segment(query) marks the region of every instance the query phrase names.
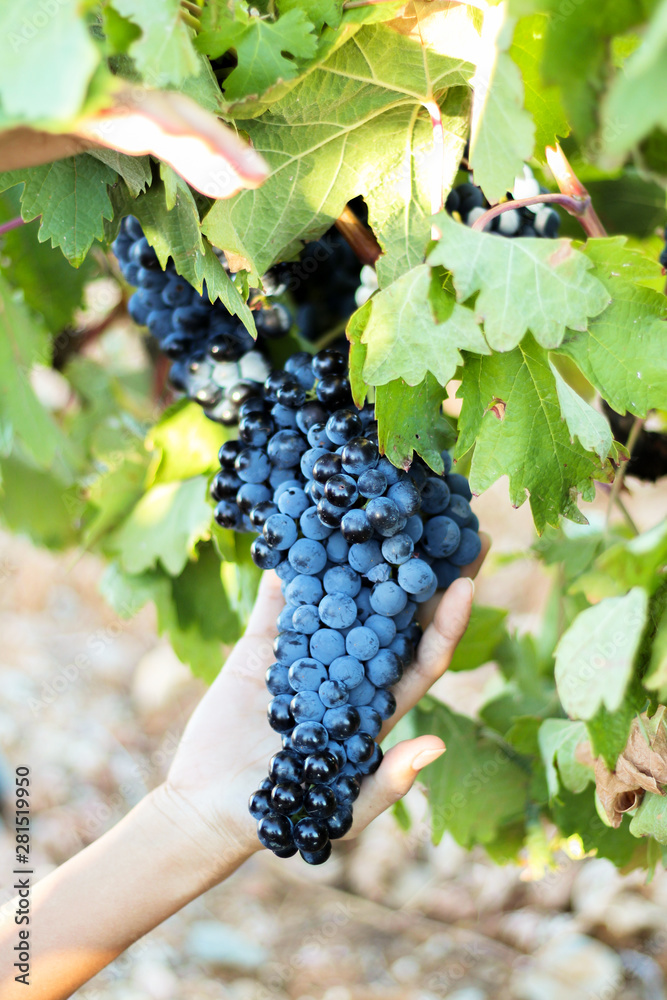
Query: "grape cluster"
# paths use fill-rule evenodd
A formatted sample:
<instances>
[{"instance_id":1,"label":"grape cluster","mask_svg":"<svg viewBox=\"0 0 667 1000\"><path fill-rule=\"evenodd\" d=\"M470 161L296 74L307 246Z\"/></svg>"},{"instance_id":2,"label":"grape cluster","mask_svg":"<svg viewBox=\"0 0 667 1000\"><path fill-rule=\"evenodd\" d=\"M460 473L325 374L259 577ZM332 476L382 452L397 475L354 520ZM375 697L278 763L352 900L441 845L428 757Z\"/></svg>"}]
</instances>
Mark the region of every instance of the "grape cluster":
<instances>
[{"instance_id":1,"label":"grape cluster","mask_svg":"<svg viewBox=\"0 0 667 1000\"><path fill-rule=\"evenodd\" d=\"M486 229L507 237L531 237L554 238L558 235L560 224L560 216L553 208L546 204L536 204L529 207L509 210L497 216L488 223ZM490 206L479 187L467 181L451 190L446 202L446 209L452 216L456 213L464 224L470 226L487 211ZM517 178L512 192L508 194L508 200L528 198L546 192L546 188L541 187L529 168L525 165L523 177Z\"/></svg>"},{"instance_id":2,"label":"grape cluster","mask_svg":"<svg viewBox=\"0 0 667 1000\"><path fill-rule=\"evenodd\" d=\"M352 823L352 808L364 776L377 770L382 756L376 737L397 706L391 690L411 663L421 632L414 616L418 605L459 576L461 567L476 559L481 547L467 479L451 471L451 457L444 451L445 475L437 477L418 459L406 474L380 455L373 406L357 409L352 402L344 355L325 349L313 357L302 351L289 358L283 370L271 372L260 393L249 394L240 406L239 439L224 443L219 454L221 469L212 481L216 520L224 527L257 532L250 551L257 566L277 571L287 603L279 618L274 661L265 679L272 698L268 710L269 725L282 736L283 747L270 759L269 776L251 796L249 808L258 825L258 838L281 858L299 853L310 864L321 864L331 855L331 840L345 835Z\"/></svg>"},{"instance_id":3,"label":"grape cluster","mask_svg":"<svg viewBox=\"0 0 667 1000\"><path fill-rule=\"evenodd\" d=\"M240 401L249 384L263 383L270 370L270 364L242 323L218 301L212 303L206 294L200 294L177 272L171 259L163 271L155 252L146 239L137 218L131 216L124 219L113 249L124 278L138 289L129 299L128 311L135 322L148 328L162 350L172 361L169 378L172 386L200 404L208 417L227 426L237 423ZM260 340L283 337L291 326L290 313L280 302L255 310L254 315ZM270 273L265 282L274 296L285 289Z\"/></svg>"},{"instance_id":4,"label":"grape cluster","mask_svg":"<svg viewBox=\"0 0 667 1000\"><path fill-rule=\"evenodd\" d=\"M306 244L297 261L276 264L271 272L285 285L295 307L295 319L301 336L308 341L314 342L334 328L343 326L346 320L356 309L355 293L360 285L360 274L362 267L354 252L335 227L331 227L321 238Z\"/></svg>"}]
</instances>

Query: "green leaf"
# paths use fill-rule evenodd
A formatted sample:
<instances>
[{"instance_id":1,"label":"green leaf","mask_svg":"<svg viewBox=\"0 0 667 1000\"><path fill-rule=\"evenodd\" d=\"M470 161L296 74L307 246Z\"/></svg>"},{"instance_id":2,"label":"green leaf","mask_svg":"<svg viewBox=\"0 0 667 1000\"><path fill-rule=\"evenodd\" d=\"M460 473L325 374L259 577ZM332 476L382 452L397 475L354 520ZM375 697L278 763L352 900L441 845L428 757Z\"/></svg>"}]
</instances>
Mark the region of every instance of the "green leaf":
<instances>
[{"instance_id":1,"label":"green leaf","mask_svg":"<svg viewBox=\"0 0 667 1000\"><path fill-rule=\"evenodd\" d=\"M520 70L508 54L494 48L488 54L489 58L479 66L473 84L474 93L470 148L471 165L474 171L475 183L481 187L489 201L495 202L512 189L515 177L522 173L524 161L531 159L535 141L535 124L523 105L524 91Z\"/></svg>"},{"instance_id":2,"label":"green leaf","mask_svg":"<svg viewBox=\"0 0 667 1000\"><path fill-rule=\"evenodd\" d=\"M655 271L654 262L649 261L641 254L623 247L624 238L610 240L590 240L582 251L595 265L595 273L612 297L611 303L603 313L592 320L586 333L569 333L559 350L572 359L612 408L623 414L627 410L638 416L646 416L648 409L667 405L667 355L664 349L664 320L667 316L667 304L664 295L637 283Z\"/></svg>"},{"instance_id":3,"label":"green leaf","mask_svg":"<svg viewBox=\"0 0 667 1000\"><path fill-rule=\"evenodd\" d=\"M662 615L658 624L652 647L649 667L643 681L644 686L648 689L658 691L658 697L663 703L667 698L667 609Z\"/></svg>"},{"instance_id":4,"label":"green leaf","mask_svg":"<svg viewBox=\"0 0 667 1000\"><path fill-rule=\"evenodd\" d=\"M587 330L589 317L596 316L608 305L610 298L603 285L591 272L592 263L567 240L546 240L535 238L508 239L498 235L476 231L455 221L445 212L435 217L443 236L428 258L429 264L440 264L452 271L454 283L459 301L464 300L479 291L474 308L477 321L483 322L486 339L493 350L508 351L517 345L529 329L539 344L547 348L557 347L562 341L567 327L577 330Z\"/></svg>"},{"instance_id":5,"label":"green leaf","mask_svg":"<svg viewBox=\"0 0 667 1000\"><path fill-rule=\"evenodd\" d=\"M205 250L199 227L199 216L193 195L183 180L176 177L177 191L171 193L175 203L171 210L167 209L165 189L162 183L155 183L133 203L133 211L139 220L147 240L154 249L163 268L171 256L179 273L194 285L197 280L197 260Z\"/></svg>"},{"instance_id":6,"label":"green leaf","mask_svg":"<svg viewBox=\"0 0 667 1000\"><path fill-rule=\"evenodd\" d=\"M408 469L414 454L416 452L433 471L440 475L444 467L441 452L453 444L453 430L442 414L443 389L430 373L420 385L411 387L400 379L376 388L375 411L377 420L380 450L394 465Z\"/></svg>"},{"instance_id":7,"label":"green leaf","mask_svg":"<svg viewBox=\"0 0 667 1000\"><path fill-rule=\"evenodd\" d=\"M561 416L555 381L545 353L529 335L515 351L484 358L468 355L462 373L462 383L458 393L463 402L459 423L458 456L463 455L474 445L470 477L471 488L476 494L486 490L503 475L509 476L510 501L519 507L529 493L531 510L539 534L549 524L557 525L560 515L581 523L584 519L575 501L578 492L586 501L594 498L593 480L609 481L613 475L608 463L604 465L578 443L571 441L569 431Z\"/></svg>"},{"instance_id":8,"label":"green leaf","mask_svg":"<svg viewBox=\"0 0 667 1000\"><path fill-rule=\"evenodd\" d=\"M210 543L198 546L196 561L189 562L182 573L172 581L171 607L167 607L164 602L158 602L159 626L167 631L175 652L184 662L189 663L194 674L211 683L217 675L222 665L222 642L229 643L236 639L239 633L239 625L236 615L231 608L221 581L219 559Z\"/></svg>"},{"instance_id":9,"label":"green leaf","mask_svg":"<svg viewBox=\"0 0 667 1000\"><path fill-rule=\"evenodd\" d=\"M580 613L561 639L556 649L555 678L559 695L565 711L574 719L592 719L599 708L604 705L611 713L617 711L621 705L632 675L635 656L638 650L647 614L647 594L641 587L635 587L624 597L608 598Z\"/></svg>"},{"instance_id":10,"label":"green leaf","mask_svg":"<svg viewBox=\"0 0 667 1000\"><path fill-rule=\"evenodd\" d=\"M2 486L0 492L0 516L5 526L11 531L18 534L27 534L36 544L58 549L75 545L77 540L74 521L77 511L72 509L67 491L69 485L48 471L37 470L14 457L0 459L0 466L2 474ZM82 500L80 510L85 505Z\"/></svg>"},{"instance_id":11,"label":"green leaf","mask_svg":"<svg viewBox=\"0 0 667 1000\"><path fill-rule=\"evenodd\" d=\"M593 451L603 460L612 453L617 458L610 426L605 417L582 399L561 376L557 368L550 361L550 367L554 377L561 412L567 424L572 440L576 437L586 451Z\"/></svg>"},{"instance_id":12,"label":"green leaf","mask_svg":"<svg viewBox=\"0 0 667 1000\"><path fill-rule=\"evenodd\" d=\"M562 788L557 798L550 804L553 818L563 835L569 837L576 835L580 836L585 852L594 851L596 856L610 859L618 867L623 867L629 863L637 847L637 841L631 834L627 822L615 830L604 823L596 809L594 792L590 789L576 795Z\"/></svg>"},{"instance_id":13,"label":"green leaf","mask_svg":"<svg viewBox=\"0 0 667 1000\"><path fill-rule=\"evenodd\" d=\"M109 52L114 55L126 54L131 43L141 36L141 29L120 15L110 6L106 5L102 11L102 30Z\"/></svg>"},{"instance_id":14,"label":"green leaf","mask_svg":"<svg viewBox=\"0 0 667 1000\"><path fill-rule=\"evenodd\" d=\"M197 75L201 64L192 42L193 32L182 20L180 0L161 0L157 3L146 0L112 0L113 6L120 15L137 25L141 30L141 37L131 44L129 51L146 83L155 88L163 88L170 84L179 84L188 77Z\"/></svg>"},{"instance_id":15,"label":"green leaf","mask_svg":"<svg viewBox=\"0 0 667 1000\"><path fill-rule=\"evenodd\" d=\"M576 749L579 744L585 742L588 736L584 723L558 719L547 719L541 723L538 738L540 751L546 770L548 788L550 798L554 798L558 793L561 782L564 787L575 793L581 793L589 782L593 780L593 773L591 769L579 763L576 758Z\"/></svg>"},{"instance_id":16,"label":"green leaf","mask_svg":"<svg viewBox=\"0 0 667 1000\"><path fill-rule=\"evenodd\" d=\"M4 234L0 266L5 277L13 287L21 289L26 305L39 314L51 333L58 334L74 322L74 313L82 304L85 284L97 276L97 266L90 255L78 269L71 266L60 250L54 249L47 243L40 243L37 237L38 223L34 221ZM20 214L19 188L15 188L0 198L0 221L6 222ZM53 289L59 290L57 295L53 294Z\"/></svg>"},{"instance_id":17,"label":"green leaf","mask_svg":"<svg viewBox=\"0 0 667 1000\"><path fill-rule=\"evenodd\" d=\"M540 9L547 9L551 14L547 29L542 66L542 74L547 83L558 84L570 124L582 139L595 132L602 93L611 68L609 53L611 39L616 35L622 35L635 25L645 20L647 6L639 0L580 0L576 6L564 7L559 0L548 0L537 5ZM618 119L612 124L614 129L625 128L625 122Z\"/></svg>"},{"instance_id":18,"label":"green leaf","mask_svg":"<svg viewBox=\"0 0 667 1000\"><path fill-rule=\"evenodd\" d=\"M603 103L602 130L604 149L612 161L619 163L629 150L656 127L667 128L667 104L662 97L667 86L667 3L657 3L654 15L647 28L640 46L624 63L622 72L616 76Z\"/></svg>"},{"instance_id":19,"label":"green leaf","mask_svg":"<svg viewBox=\"0 0 667 1000\"><path fill-rule=\"evenodd\" d=\"M591 570L579 578L570 588L572 592L583 592L593 599L624 594L632 587L641 586L650 594L654 593L664 580L664 568L667 561L667 520L662 520L650 530L630 539L612 545L598 556Z\"/></svg>"},{"instance_id":20,"label":"green leaf","mask_svg":"<svg viewBox=\"0 0 667 1000\"><path fill-rule=\"evenodd\" d=\"M35 363L49 364L51 345L48 333L36 317L30 314L16 293L0 277L0 430L5 452L11 450L12 442L16 438L34 462L45 469L51 467L57 455L67 463L75 461L76 456L74 450L56 423L37 398L30 382L30 371Z\"/></svg>"},{"instance_id":21,"label":"green leaf","mask_svg":"<svg viewBox=\"0 0 667 1000\"><path fill-rule=\"evenodd\" d=\"M64 255L76 266L83 261L94 240L104 238L104 219L110 220L114 214L107 187L117 179L116 172L86 153L66 159L0 175L0 191L21 182L25 184L21 200L21 213L26 222L41 216L38 239L42 242L50 239L52 247L60 247Z\"/></svg>"},{"instance_id":22,"label":"green leaf","mask_svg":"<svg viewBox=\"0 0 667 1000\"><path fill-rule=\"evenodd\" d=\"M546 16L538 14L520 19L516 25L509 53L521 72L524 86L524 101L526 110L533 118L535 125L535 156L544 162L546 146L554 145L558 138L569 136L570 127L563 108L559 90L554 86L548 86L543 83L540 66L543 54L545 35L548 29L548 20Z\"/></svg>"},{"instance_id":23,"label":"green leaf","mask_svg":"<svg viewBox=\"0 0 667 1000\"><path fill-rule=\"evenodd\" d=\"M449 831L459 845L469 848L478 843L491 842L501 826L524 815L527 789L527 776L501 746L482 736L473 720L455 713L429 697L415 709L415 721L418 734L432 734L441 736L448 751L421 773L427 786L432 813L433 841L438 844L445 831Z\"/></svg>"},{"instance_id":24,"label":"green leaf","mask_svg":"<svg viewBox=\"0 0 667 1000\"><path fill-rule=\"evenodd\" d=\"M250 553L253 538L248 534L233 533L235 550L233 561L224 561L221 568L221 576L230 605L238 617L241 623L246 623L253 609L262 572L253 562Z\"/></svg>"},{"instance_id":25,"label":"green leaf","mask_svg":"<svg viewBox=\"0 0 667 1000\"><path fill-rule=\"evenodd\" d=\"M647 792L641 804L632 818L630 824L630 832L636 837L650 836L662 844L667 844L667 798L663 795Z\"/></svg>"},{"instance_id":26,"label":"green leaf","mask_svg":"<svg viewBox=\"0 0 667 1000\"><path fill-rule=\"evenodd\" d=\"M146 440L146 448L159 451L158 461L155 465L155 482L167 482L186 479L202 474L208 474L218 466L217 453L226 436L223 429L217 424L207 419L199 405L183 398L166 410L150 431Z\"/></svg>"},{"instance_id":27,"label":"green leaf","mask_svg":"<svg viewBox=\"0 0 667 1000\"><path fill-rule=\"evenodd\" d=\"M176 173L170 172L168 192L163 183L156 183L137 199L131 208L141 223L146 239L154 249L163 268L171 256L178 272L201 293L204 281L211 300L219 299L233 315L237 315L252 335L256 337L256 329L250 309L211 248L202 238L199 225L199 213L192 193L185 182ZM167 196L173 208L167 208Z\"/></svg>"},{"instance_id":28,"label":"green leaf","mask_svg":"<svg viewBox=\"0 0 667 1000\"><path fill-rule=\"evenodd\" d=\"M152 183L152 174L149 156L132 156L104 147L99 147L90 151L89 155L105 164L123 178L132 196L136 197Z\"/></svg>"},{"instance_id":29,"label":"green leaf","mask_svg":"<svg viewBox=\"0 0 667 1000\"><path fill-rule=\"evenodd\" d=\"M117 464L98 477L90 486L88 492L88 507L83 539L83 543L87 548L98 542L104 535L118 526L136 503L138 503L144 491L148 464L148 456L144 454L130 453L123 456Z\"/></svg>"},{"instance_id":30,"label":"green leaf","mask_svg":"<svg viewBox=\"0 0 667 1000\"><path fill-rule=\"evenodd\" d=\"M257 336L256 328L253 314L238 288L224 268L208 242L204 240L204 257L197 257L197 279L194 286L200 288L202 281L206 283L207 291L211 301L220 300L225 307L232 315L236 315L253 337Z\"/></svg>"},{"instance_id":31,"label":"green leaf","mask_svg":"<svg viewBox=\"0 0 667 1000\"><path fill-rule=\"evenodd\" d=\"M259 95L280 80L288 80L298 75L299 67L294 58L288 60L283 53L306 60L314 56L317 50L317 37L312 33L313 26L302 9L297 8L286 11L275 22L251 15L241 5L236 5L233 15L219 17L214 29L209 28L210 18L204 18L202 29L197 39L198 49L213 58L218 58L231 48L236 52L237 64L224 81L224 96L229 101L235 101L250 95Z\"/></svg>"},{"instance_id":32,"label":"green leaf","mask_svg":"<svg viewBox=\"0 0 667 1000\"><path fill-rule=\"evenodd\" d=\"M320 236L338 216L347 201L362 193L369 207L369 221L385 252L377 268L383 285L420 262L430 233L432 127L423 104L450 87L459 89L446 94L443 101L445 140L443 184L451 183L458 167L466 130L467 92L461 89L473 68L459 59L442 56L381 24L363 27L257 119L245 123L251 144L269 163L272 173L260 189L243 192L231 199L217 201L204 220L203 231L215 245L243 256L262 274L275 260L291 258L301 247L302 242Z\"/></svg>"},{"instance_id":33,"label":"green leaf","mask_svg":"<svg viewBox=\"0 0 667 1000\"><path fill-rule=\"evenodd\" d=\"M349 375L353 399L356 405L361 409L367 396L369 387L363 378L362 374L367 352L366 346L362 342L362 337L372 310L372 299L368 299L358 310L353 313L348 322L346 330L346 336L350 344L349 361Z\"/></svg>"},{"instance_id":34,"label":"green leaf","mask_svg":"<svg viewBox=\"0 0 667 1000\"><path fill-rule=\"evenodd\" d=\"M6 116L17 121L34 122L63 122L76 116L83 106L91 79L99 63L101 54L94 42L82 17L78 0L63 0L38 8L29 0L14 0L0 6L0 35L5 42L0 69L0 104Z\"/></svg>"},{"instance_id":35,"label":"green leaf","mask_svg":"<svg viewBox=\"0 0 667 1000\"><path fill-rule=\"evenodd\" d=\"M446 386L462 361L460 350L465 349L482 354L491 353L471 310L454 302L454 298L443 289L437 287L437 293L449 306L447 318L440 322L436 321L429 299L431 284L431 271L427 264L422 264L403 275L371 299L372 309L361 339L366 348L366 358L363 368L363 379L371 385L382 385L394 379L403 379L410 386L419 385L430 371L442 386Z\"/></svg>"},{"instance_id":36,"label":"green leaf","mask_svg":"<svg viewBox=\"0 0 667 1000\"><path fill-rule=\"evenodd\" d=\"M279 0L278 5L280 12L283 16L288 12L296 9L302 11L305 16L315 27L320 32L326 23L332 28L338 28L342 19L343 9L343 0Z\"/></svg>"},{"instance_id":37,"label":"green leaf","mask_svg":"<svg viewBox=\"0 0 667 1000\"><path fill-rule=\"evenodd\" d=\"M617 759L626 746L628 740L633 719L642 706L634 704L636 699L631 696L624 699L619 709L612 712L608 711L604 705L600 706L594 716L586 721L586 727L590 738L592 751L594 757L602 756L610 770L614 770ZM645 702L645 694L641 699Z\"/></svg>"},{"instance_id":38,"label":"green leaf","mask_svg":"<svg viewBox=\"0 0 667 1000\"><path fill-rule=\"evenodd\" d=\"M121 618L126 619L133 617L149 600L158 603L170 599L171 579L161 571L156 571L133 575L124 572L117 563L110 563L100 580L99 589L103 597Z\"/></svg>"},{"instance_id":39,"label":"green leaf","mask_svg":"<svg viewBox=\"0 0 667 1000\"><path fill-rule=\"evenodd\" d=\"M456 648L448 669L450 671L472 670L492 660L500 644L506 638L505 621L508 612L502 609L473 604L470 620L463 636Z\"/></svg>"},{"instance_id":40,"label":"green leaf","mask_svg":"<svg viewBox=\"0 0 667 1000\"><path fill-rule=\"evenodd\" d=\"M175 89L197 102L200 106L216 115L220 115L224 107L224 103L218 81L208 58L198 53L198 69L195 75L188 76L176 86L169 89Z\"/></svg>"},{"instance_id":41,"label":"green leaf","mask_svg":"<svg viewBox=\"0 0 667 1000\"><path fill-rule=\"evenodd\" d=\"M195 550L196 543L209 534L212 510L206 498L206 476L198 476L187 480L159 483L145 493L121 526L108 539L108 548L117 554L122 567L127 573L137 574L161 564L172 577L180 574Z\"/></svg>"}]
</instances>

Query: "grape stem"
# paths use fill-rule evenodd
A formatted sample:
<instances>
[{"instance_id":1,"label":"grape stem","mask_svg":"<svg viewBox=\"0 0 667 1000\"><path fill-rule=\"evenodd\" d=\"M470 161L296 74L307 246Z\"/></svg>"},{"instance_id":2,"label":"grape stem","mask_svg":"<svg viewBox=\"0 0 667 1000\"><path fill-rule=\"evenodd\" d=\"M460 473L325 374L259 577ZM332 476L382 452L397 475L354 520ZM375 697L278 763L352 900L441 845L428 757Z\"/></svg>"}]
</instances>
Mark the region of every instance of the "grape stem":
<instances>
[{"instance_id":1,"label":"grape stem","mask_svg":"<svg viewBox=\"0 0 667 1000\"><path fill-rule=\"evenodd\" d=\"M628 453L628 460L622 463L614 480L610 490L606 516L606 528L609 528L612 511L614 506L620 504L620 495L628 464L631 457L633 449L642 430L645 422L644 418L636 416L627 439L626 446Z\"/></svg>"},{"instance_id":2,"label":"grape stem","mask_svg":"<svg viewBox=\"0 0 667 1000\"><path fill-rule=\"evenodd\" d=\"M478 231L483 230L488 223L494 218L505 212L538 204L558 204L565 208L570 214L578 218L588 235L600 235L602 234L589 232L584 223L585 215L591 205L590 196L576 197L561 193L545 193L526 198L507 201L494 205L474 222L471 228Z\"/></svg>"},{"instance_id":3,"label":"grape stem","mask_svg":"<svg viewBox=\"0 0 667 1000\"><path fill-rule=\"evenodd\" d=\"M372 232L355 214L347 205L335 222L335 226L348 243L362 264L373 266L382 253L380 245Z\"/></svg>"},{"instance_id":4,"label":"grape stem","mask_svg":"<svg viewBox=\"0 0 667 1000\"><path fill-rule=\"evenodd\" d=\"M583 209L578 216L581 225L588 237L606 237L607 233L594 208L589 193L576 174L559 145L557 143L554 147L546 147L545 153L548 165L552 172L562 194L572 197L586 203Z\"/></svg>"},{"instance_id":5,"label":"grape stem","mask_svg":"<svg viewBox=\"0 0 667 1000\"><path fill-rule=\"evenodd\" d=\"M343 5L343 10L360 8L388 2L388 0L348 0Z\"/></svg>"},{"instance_id":6,"label":"grape stem","mask_svg":"<svg viewBox=\"0 0 667 1000\"><path fill-rule=\"evenodd\" d=\"M0 235L1 235L25 224L25 220L21 217L17 217L1 225L0 226Z\"/></svg>"},{"instance_id":7,"label":"grape stem","mask_svg":"<svg viewBox=\"0 0 667 1000\"><path fill-rule=\"evenodd\" d=\"M71 356L81 352L91 343L97 339L117 320L126 314L126 300L124 294L119 301L100 321L86 329L75 331L65 331L54 341L53 354L53 368L59 371L63 369Z\"/></svg>"}]
</instances>

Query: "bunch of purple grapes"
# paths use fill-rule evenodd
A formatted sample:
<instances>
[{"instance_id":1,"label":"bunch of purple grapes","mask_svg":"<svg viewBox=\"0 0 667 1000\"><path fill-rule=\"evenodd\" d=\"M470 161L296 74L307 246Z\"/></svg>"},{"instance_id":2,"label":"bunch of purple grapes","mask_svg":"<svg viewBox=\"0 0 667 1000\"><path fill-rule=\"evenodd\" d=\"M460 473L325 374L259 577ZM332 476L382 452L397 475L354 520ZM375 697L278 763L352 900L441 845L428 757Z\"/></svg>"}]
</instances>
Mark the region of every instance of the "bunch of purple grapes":
<instances>
[{"instance_id":1,"label":"bunch of purple grapes","mask_svg":"<svg viewBox=\"0 0 667 1000\"><path fill-rule=\"evenodd\" d=\"M510 210L495 217L487 225L488 230L509 238L520 237L557 238L560 227L560 215L550 204L538 203L533 205ZM488 210L490 206L481 189L470 181L457 186L450 191L445 206L449 214L459 217L464 224L470 226ZM506 196L508 201L532 197L541 194L547 193L547 189L540 185L528 166L524 166L523 174L516 179L513 191Z\"/></svg>"},{"instance_id":2,"label":"bunch of purple grapes","mask_svg":"<svg viewBox=\"0 0 667 1000\"><path fill-rule=\"evenodd\" d=\"M238 440L226 442L219 453L221 468L211 484L216 520L221 526L258 533L250 551L257 566L277 571L286 601L274 646L275 662L267 669L266 684L272 696L268 709L268 722L282 737L282 746L269 761L269 776L249 798L260 842L282 858L298 853L310 864L322 864L331 854L331 841L347 834L363 777L376 771L383 754L376 739L397 706L392 690L411 663L422 631L414 618L418 605L449 585L480 552L481 544L467 479L451 471L451 456L443 451L445 474L437 476L417 458L406 473L380 455L373 405L358 409L352 402L345 356L325 349L314 356L301 351L290 357L283 370L272 372L261 389L248 385L239 408Z\"/></svg>"},{"instance_id":3,"label":"bunch of purple grapes","mask_svg":"<svg viewBox=\"0 0 667 1000\"><path fill-rule=\"evenodd\" d=\"M240 321L228 311L220 301L211 302L206 293L200 294L177 272L171 259L163 271L155 252L148 242L137 219L131 215L124 219L113 247L123 277L138 290L129 298L128 311L136 323L147 328L156 340L161 351L172 360L169 378L172 387L200 404L209 418L226 426L237 423L239 402L238 383L252 381L261 386L271 369L267 356L256 343ZM260 342L283 337L290 328L292 320L289 312L281 302L263 305L253 312ZM284 291L284 284L276 281L271 271L262 281L274 297Z\"/></svg>"}]
</instances>

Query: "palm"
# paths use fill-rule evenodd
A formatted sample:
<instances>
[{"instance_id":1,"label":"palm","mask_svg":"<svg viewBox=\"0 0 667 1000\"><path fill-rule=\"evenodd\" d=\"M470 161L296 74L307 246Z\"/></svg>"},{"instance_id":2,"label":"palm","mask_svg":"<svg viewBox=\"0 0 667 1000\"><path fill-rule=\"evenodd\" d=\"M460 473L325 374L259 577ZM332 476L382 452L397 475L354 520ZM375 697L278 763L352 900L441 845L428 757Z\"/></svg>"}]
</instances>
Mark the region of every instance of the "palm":
<instances>
[{"instance_id":1,"label":"palm","mask_svg":"<svg viewBox=\"0 0 667 1000\"><path fill-rule=\"evenodd\" d=\"M272 643L276 632L275 623L283 604L279 579L272 572L264 574L258 598L245 634L234 648L226 665L190 718L168 776L168 786L191 805L209 828L222 832L250 853L260 847L255 834L255 824L247 810L248 797L266 775L268 758L280 747L279 737L268 727L266 719L267 694L264 683L265 670L273 661ZM445 670L468 621L472 588L456 583L443 598L423 610L434 619L420 643L418 658L396 689L397 712L379 736L381 740L400 717L410 709ZM355 822L350 835L356 835L376 815L408 790L415 776L415 755L441 752L443 743L436 737L426 736L397 745L388 753L379 771L365 781L355 808ZM474 577L490 545L485 538L481 557L464 574Z\"/></svg>"}]
</instances>

